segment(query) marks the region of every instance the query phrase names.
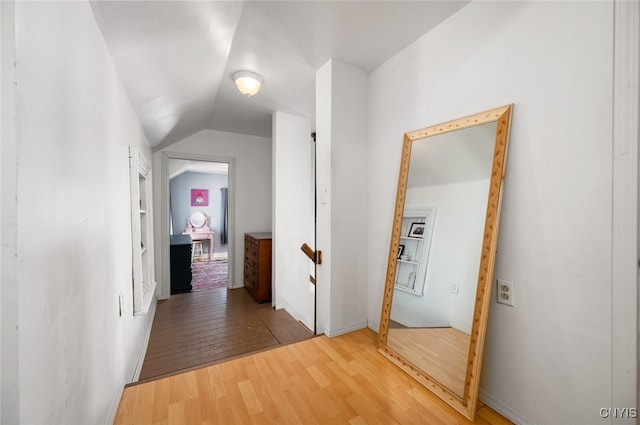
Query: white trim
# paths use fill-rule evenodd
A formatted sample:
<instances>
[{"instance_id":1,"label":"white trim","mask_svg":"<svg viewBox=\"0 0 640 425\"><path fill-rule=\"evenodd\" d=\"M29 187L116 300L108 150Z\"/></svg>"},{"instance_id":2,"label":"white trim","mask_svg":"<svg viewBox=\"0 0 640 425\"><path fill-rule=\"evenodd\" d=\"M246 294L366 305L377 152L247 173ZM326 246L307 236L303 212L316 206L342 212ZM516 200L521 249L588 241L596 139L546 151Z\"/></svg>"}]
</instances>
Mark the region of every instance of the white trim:
<instances>
[{"instance_id":1,"label":"white trim","mask_svg":"<svg viewBox=\"0 0 640 425\"><path fill-rule=\"evenodd\" d=\"M337 329L325 330L324 334L331 338L355 331L366 328L367 326L367 321L362 322L351 325Z\"/></svg>"},{"instance_id":2,"label":"white trim","mask_svg":"<svg viewBox=\"0 0 640 425\"><path fill-rule=\"evenodd\" d=\"M406 319L397 317L397 316L392 313L390 315L390 320L398 323L409 328L419 328L424 327L419 324ZM396 287L393 289L408 292L408 290L401 288ZM413 291L409 292L414 295L417 294Z\"/></svg>"},{"instance_id":3,"label":"white trim","mask_svg":"<svg viewBox=\"0 0 640 425\"><path fill-rule=\"evenodd\" d=\"M131 382L138 382L146 354L149 342L157 305L157 302L153 302L149 310L149 317L147 329L145 333L144 342L140 355L137 361L133 376Z\"/></svg>"},{"instance_id":4,"label":"white trim","mask_svg":"<svg viewBox=\"0 0 640 425\"><path fill-rule=\"evenodd\" d=\"M169 178L168 157L164 152L160 152L160 180L159 178L160 187L159 206L156 213L160 215L159 233L156 233L156 248L159 256L156 260L157 268L158 283L156 293L158 299L165 300L170 297L170 266L169 261L170 257L170 247L168 237L170 230L168 205L169 193Z\"/></svg>"},{"instance_id":5,"label":"white trim","mask_svg":"<svg viewBox=\"0 0 640 425\"><path fill-rule=\"evenodd\" d=\"M0 134L0 171L2 183L0 187L0 233L2 244L0 251L1 312L0 329L0 361L1 381L0 388L0 423L19 423L21 414L21 382L19 373L21 361L19 339L21 328L19 305L17 272L18 268L18 202L17 189L18 171L17 150L19 143L17 116L17 91L15 23L15 2L0 1L0 17L2 29L0 33L0 92L0 102L2 109L0 116L1 129Z\"/></svg>"},{"instance_id":6,"label":"white trim","mask_svg":"<svg viewBox=\"0 0 640 425\"><path fill-rule=\"evenodd\" d=\"M155 269L153 249L153 224L152 215L153 211L152 200L153 189L151 168L143 156L134 146L129 147L131 218L132 258L133 292L133 315L140 315L147 314L150 306L155 296L157 283L155 279Z\"/></svg>"},{"instance_id":7,"label":"white trim","mask_svg":"<svg viewBox=\"0 0 640 425\"><path fill-rule=\"evenodd\" d=\"M486 392L480 389L478 399L485 404L503 416L516 424L521 425L536 425L532 421L522 416L517 412L513 410L498 399L490 395Z\"/></svg>"},{"instance_id":8,"label":"white trim","mask_svg":"<svg viewBox=\"0 0 640 425\"><path fill-rule=\"evenodd\" d=\"M637 384L638 376L638 283L638 150L639 80L640 30L640 7L637 1L614 0L614 54L613 87L612 224L612 294L611 314L612 318L611 373L611 405L606 407L618 408L635 407L638 400ZM635 423L635 419L630 418L627 423Z\"/></svg>"},{"instance_id":9,"label":"white trim","mask_svg":"<svg viewBox=\"0 0 640 425\"><path fill-rule=\"evenodd\" d=\"M235 193L236 179L235 174L236 160L232 157L228 157L194 153L186 153L166 151L159 151L160 159L160 231L157 241L159 255L160 273L157 295L159 299L168 299L170 295L170 279L169 236L169 159L180 159L227 163L229 167L228 174L229 200L228 199L229 217L228 242L228 288L234 288L235 255L233 255L235 242Z\"/></svg>"},{"instance_id":10,"label":"white trim","mask_svg":"<svg viewBox=\"0 0 640 425\"><path fill-rule=\"evenodd\" d=\"M379 322L368 319L367 322L367 327L373 331L377 334L379 333L379 329L380 327Z\"/></svg>"},{"instance_id":11,"label":"white trim","mask_svg":"<svg viewBox=\"0 0 640 425\"><path fill-rule=\"evenodd\" d=\"M114 423L117 412L124 390L125 384L126 384L124 374L122 374L119 378L115 388L116 389L112 397L107 417L105 418L104 425L110 425Z\"/></svg>"}]
</instances>

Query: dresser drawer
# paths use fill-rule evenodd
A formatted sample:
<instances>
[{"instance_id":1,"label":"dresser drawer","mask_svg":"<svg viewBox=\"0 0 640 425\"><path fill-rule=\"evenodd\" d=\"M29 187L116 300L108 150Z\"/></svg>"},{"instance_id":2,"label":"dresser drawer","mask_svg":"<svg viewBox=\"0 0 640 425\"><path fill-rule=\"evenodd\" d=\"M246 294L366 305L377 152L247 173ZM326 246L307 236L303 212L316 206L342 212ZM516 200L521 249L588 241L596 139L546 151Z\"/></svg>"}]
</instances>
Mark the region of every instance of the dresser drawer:
<instances>
[{"instance_id":1,"label":"dresser drawer","mask_svg":"<svg viewBox=\"0 0 640 425\"><path fill-rule=\"evenodd\" d=\"M250 237L245 236L245 260L257 266L258 260L258 241Z\"/></svg>"},{"instance_id":2,"label":"dresser drawer","mask_svg":"<svg viewBox=\"0 0 640 425\"><path fill-rule=\"evenodd\" d=\"M245 236L244 254L245 252L244 265L244 285L247 291L259 302L267 301L271 299L271 248L272 242L270 233L247 233Z\"/></svg>"},{"instance_id":3,"label":"dresser drawer","mask_svg":"<svg viewBox=\"0 0 640 425\"><path fill-rule=\"evenodd\" d=\"M256 286L258 280L258 276L257 269L251 265L247 263L245 263L244 268L244 278L245 286Z\"/></svg>"}]
</instances>

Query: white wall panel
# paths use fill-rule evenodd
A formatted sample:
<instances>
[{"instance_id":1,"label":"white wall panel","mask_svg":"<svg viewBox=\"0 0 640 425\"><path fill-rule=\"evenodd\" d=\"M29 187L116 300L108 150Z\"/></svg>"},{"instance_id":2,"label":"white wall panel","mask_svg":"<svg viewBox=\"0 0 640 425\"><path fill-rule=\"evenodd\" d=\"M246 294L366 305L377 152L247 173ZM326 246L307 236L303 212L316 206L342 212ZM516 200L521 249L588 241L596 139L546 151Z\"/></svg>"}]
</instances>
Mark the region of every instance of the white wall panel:
<instances>
[{"instance_id":1,"label":"white wall panel","mask_svg":"<svg viewBox=\"0 0 640 425\"><path fill-rule=\"evenodd\" d=\"M143 350L152 315L132 316L132 266L128 147L133 144L150 162L151 152L138 121L123 90L88 3L35 3L15 2L16 108L2 113L15 114L17 137L13 157L5 159L16 163L17 223L15 283L17 290L15 310L19 361L14 365L18 379L12 389L19 398L19 405L9 405L21 423L108 423L115 412L124 383L132 380ZM123 316L119 317L118 297L124 295Z\"/></svg>"},{"instance_id":2,"label":"white wall panel","mask_svg":"<svg viewBox=\"0 0 640 425\"><path fill-rule=\"evenodd\" d=\"M324 327L324 332L331 336L366 326L366 304L367 282L366 258L368 237L367 232L367 213L364 207L367 203L367 170L366 166L367 138L366 124L367 108L366 73L334 60L324 65L318 72L316 80L317 144L318 248L324 252L324 264L318 267L318 303L319 321Z\"/></svg>"},{"instance_id":3,"label":"white wall panel","mask_svg":"<svg viewBox=\"0 0 640 425\"><path fill-rule=\"evenodd\" d=\"M314 182L312 178L312 144L310 119L277 111L273 116L273 186L274 191L273 206L273 292L275 308L284 308L295 318L303 322L309 329L314 330L314 309L315 287L310 283L309 276L311 262L300 249L304 242L313 247L314 239Z\"/></svg>"},{"instance_id":4,"label":"white wall panel","mask_svg":"<svg viewBox=\"0 0 640 425\"><path fill-rule=\"evenodd\" d=\"M600 423L599 408L610 406L612 394L612 283L611 274L613 15L613 2L473 2L370 74L369 159L369 320L376 327L380 311L402 139L402 133L509 103L515 103L508 161L495 277L516 281L516 308L491 303L481 390L483 399L520 423Z\"/></svg>"}]
</instances>

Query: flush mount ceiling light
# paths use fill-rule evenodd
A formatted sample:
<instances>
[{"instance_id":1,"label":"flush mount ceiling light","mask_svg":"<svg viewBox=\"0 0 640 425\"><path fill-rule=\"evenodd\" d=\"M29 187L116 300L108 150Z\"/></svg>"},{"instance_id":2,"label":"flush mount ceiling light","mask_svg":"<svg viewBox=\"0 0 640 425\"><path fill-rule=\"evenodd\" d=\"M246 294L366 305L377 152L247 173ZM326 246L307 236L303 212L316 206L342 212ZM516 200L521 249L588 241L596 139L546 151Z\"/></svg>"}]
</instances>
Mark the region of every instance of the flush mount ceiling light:
<instances>
[{"instance_id":1,"label":"flush mount ceiling light","mask_svg":"<svg viewBox=\"0 0 640 425\"><path fill-rule=\"evenodd\" d=\"M263 82L263 78L259 75L255 73L248 71L239 71L234 73L232 77L239 91L244 95L250 97L256 94L259 90Z\"/></svg>"}]
</instances>

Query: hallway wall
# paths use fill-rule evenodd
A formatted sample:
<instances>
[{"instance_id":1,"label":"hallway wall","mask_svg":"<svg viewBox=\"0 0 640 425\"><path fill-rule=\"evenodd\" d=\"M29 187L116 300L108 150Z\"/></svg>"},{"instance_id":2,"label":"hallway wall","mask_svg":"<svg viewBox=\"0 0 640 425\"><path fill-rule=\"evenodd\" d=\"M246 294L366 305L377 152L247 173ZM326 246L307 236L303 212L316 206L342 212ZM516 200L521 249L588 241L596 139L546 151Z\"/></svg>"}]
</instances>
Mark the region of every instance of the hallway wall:
<instances>
[{"instance_id":1,"label":"hallway wall","mask_svg":"<svg viewBox=\"0 0 640 425\"><path fill-rule=\"evenodd\" d=\"M2 128L14 126L15 133L2 138L2 325L2 415L0 422L4 424L91 424L110 423L125 383L132 380L152 315L132 316L132 259L128 145L134 145L151 163L151 153L140 125L123 90L88 2L20 2L12 3L2 2L2 20L15 24L15 33L9 25L2 25L2 92L16 100L2 111ZM118 294L124 294L123 316L119 317ZM15 186L5 186L10 180Z\"/></svg>"},{"instance_id":2,"label":"hallway wall","mask_svg":"<svg viewBox=\"0 0 640 425\"><path fill-rule=\"evenodd\" d=\"M616 381L615 370L635 371L635 357L630 352L625 364L617 364L614 314L628 314L628 320L636 322L635 311L613 310L612 249L612 184L613 2L473 2L370 74L369 236L369 326L377 328L382 296L403 133L505 104L514 104L495 277L515 281L515 307L499 305L492 298L481 385L481 400L522 424L602 423L598 408L610 406L615 397L632 400L623 407L633 406L635 386ZM617 287L634 297L636 282L629 281ZM623 336L631 340L637 336L629 332Z\"/></svg>"}]
</instances>

